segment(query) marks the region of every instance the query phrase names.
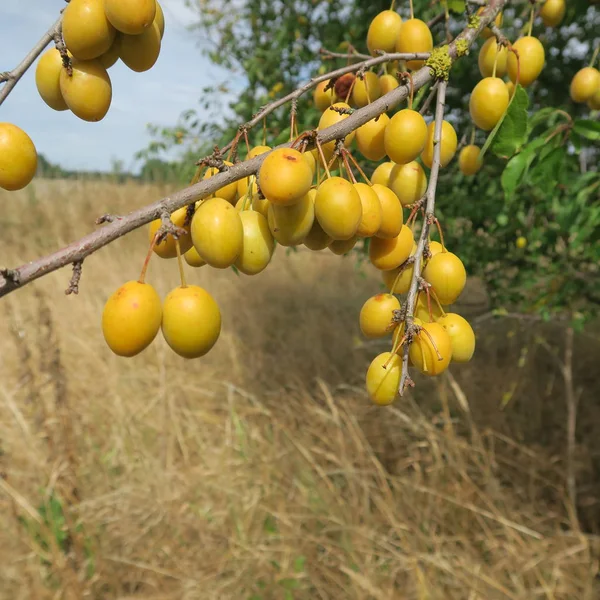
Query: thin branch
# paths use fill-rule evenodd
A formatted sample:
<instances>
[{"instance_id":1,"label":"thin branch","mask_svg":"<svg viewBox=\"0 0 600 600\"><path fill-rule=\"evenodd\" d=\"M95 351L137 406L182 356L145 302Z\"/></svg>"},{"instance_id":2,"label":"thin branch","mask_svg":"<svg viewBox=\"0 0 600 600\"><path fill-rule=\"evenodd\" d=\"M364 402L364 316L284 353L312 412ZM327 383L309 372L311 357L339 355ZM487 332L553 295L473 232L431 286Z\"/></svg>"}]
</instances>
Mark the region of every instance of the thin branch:
<instances>
[{"instance_id":1,"label":"thin branch","mask_svg":"<svg viewBox=\"0 0 600 600\"><path fill-rule=\"evenodd\" d=\"M6 82L0 90L0 106L12 91L22 77L48 45L60 31L62 22L62 14L59 18L25 57L20 64L11 71L7 73L3 73L0 81L4 80Z\"/></svg>"},{"instance_id":2,"label":"thin branch","mask_svg":"<svg viewBox=\"0 0 600 600\"><path fill-rule=\"evenodd\" d=\"M429 239L429 230L434 218L436 190L440 166L442 122L444 117L445 101L447 82L440 79L437 92L433 146L433 158L428 186L425 198L425 216L414 258L413 276L404 308L407 340L403 349L402 373L399 388L399 393L402 397L406 386L413 385L408 369L409 355L409 348L416 333L416 327L414 323L414 312L420 286L421 270L423 255Z\"/></svg>"},{"instance_id":3,"label":"thin branch","mask_svg":"<svg viewBox=\"0 0 600 600\"><path fill-rule=\"evenodd\" d=\"M427 98L419 111L422 116L426 113L430 106L432 101L435 96L439 83L440 82L436 82L432 87L430 92Z\"/></svg>"},{"instance_id":4,"label":"thin branch","mask_svg":"<svg viewBox=\"0 0 600 600\"><path fill-rule=\"evenodd\" d=\"M160 217L163 212L171 213L180 208L208 196L223 186L256 173L264 160L275 149L254 158L234 165L226 170L110 222L103 227L53 253L22 265L16 269L5 269L0 272L0 298L53 271L83 259L110 243ZM317 139L320 144L344 138L351 132L372 119L396 106L408 97L409 86L401 85L363 108L354 111L352 115L329 127L313 134L307 147L313 148ZM249 128L262 121L265 116L284 104L300 96L319 82L369 65L373 65L407 55L389 54L340 69L312 80L291 94L262 109L245 127ZM490 0L490 5L483 11L477 28L465 28L449 46L448 52L453 61L459 58L456 45L459 40L464 40L468 46L472 45L482 29L493 20L507 0ZM418 90L433 79L430 69L425 66L413 74L414 89ZM419 272L424 243L422 238L418 246L419 259L415 261L415 273ZM290 147L291 143L281 144L278 148ZM228 149L229 145L220 152ZM414 311L414 297L412 307Z\"/></svg>"},{"instance_id":5,"label":"thin branch","mask_svg":"<svg viewBox=\"0 0 600 600\"><path fill-rule=\"evenodd\" d=\"M83 260L80 260L73 263L73 273L68 287L65 291L65 295L76 294L76 296L79 292L79 283L81 278L82 272Z\"/></svg>"}]
</instances>

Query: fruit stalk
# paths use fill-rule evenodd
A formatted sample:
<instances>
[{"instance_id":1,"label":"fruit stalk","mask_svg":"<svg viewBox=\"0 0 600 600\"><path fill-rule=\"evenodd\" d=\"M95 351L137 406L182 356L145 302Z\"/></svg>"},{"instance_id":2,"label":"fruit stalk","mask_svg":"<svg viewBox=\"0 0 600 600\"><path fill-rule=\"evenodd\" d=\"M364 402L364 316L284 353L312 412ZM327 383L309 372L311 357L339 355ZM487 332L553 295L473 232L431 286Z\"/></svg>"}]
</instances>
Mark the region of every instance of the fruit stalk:
<instances>
[{"instance_id":1,"label":"fruit stalk","mask_svg":"<svg viewBox=\"0 0 600 600\"><path fill-rule=\"evenodd\" d=\"M402 396L407 385L412 386L413 383L408 370L410 344L416 332L416 328L414 324L414 314L418 292L420 287L420 281L424 252L429 239L429 230L435 218L435 201L438 177L440 168L442 123L444 116L447 82L440 79L437 91L435 117L433 158L428 186L425 198L425 215L416 251L414 255L413 274L405 305L405 329L408 341L403 345L402 371L398 393Z\"/></svg>"}]
</instances>

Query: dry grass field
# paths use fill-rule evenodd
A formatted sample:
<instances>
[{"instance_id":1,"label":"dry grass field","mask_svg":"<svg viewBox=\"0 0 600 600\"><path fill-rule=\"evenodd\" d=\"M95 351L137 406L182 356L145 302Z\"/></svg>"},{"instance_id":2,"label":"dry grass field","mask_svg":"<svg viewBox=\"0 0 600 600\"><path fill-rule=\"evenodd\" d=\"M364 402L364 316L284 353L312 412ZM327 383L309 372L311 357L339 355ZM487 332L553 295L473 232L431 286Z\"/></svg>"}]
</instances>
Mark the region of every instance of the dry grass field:
<instances>
[{"instance_id":1,"label":"dry grass field","mask_svg":"<svg viewBox=\"0 0 600 600\"><path fill-rule=\"evenodd\" d=\"M362 384L367 365L381 346L363 343L358 327L358 312L364 300L380 289L378 274L328 252L287 254L279 248L269 269L254 278L240 277L230 270L187 269L189 281L206 287L221 304L224 331L214 351L201 360L187 361L174 355L161 338L134 359L119 359L109 352L100 333L101 310L108 295L122 283L138 276L147 247L145 230L116 242L85 261L79 296L64 295L71 274L66 268L0 300L0 599L293 600L595 600L600 597L598 563L600 556L600 443L598 341L592 333L576 338L575 378L581 406L576 457L580 529L564 492L565 405L562 379L540 338L560 350L563 338L552 325L543 329L509 319L477 321L478 347L473 363L452 367L452 376L433 380L417 379L417 390L387 409L371 407ZM123 213L157 198L167 190L132 184L36 181L24 192L0 195L0 266L15 266L86 234L103 212ZM178 283L176 264L154 257L147 277L163 296ZM475 291L466 295L479 305Z\"/></svg>"}]
</instances>

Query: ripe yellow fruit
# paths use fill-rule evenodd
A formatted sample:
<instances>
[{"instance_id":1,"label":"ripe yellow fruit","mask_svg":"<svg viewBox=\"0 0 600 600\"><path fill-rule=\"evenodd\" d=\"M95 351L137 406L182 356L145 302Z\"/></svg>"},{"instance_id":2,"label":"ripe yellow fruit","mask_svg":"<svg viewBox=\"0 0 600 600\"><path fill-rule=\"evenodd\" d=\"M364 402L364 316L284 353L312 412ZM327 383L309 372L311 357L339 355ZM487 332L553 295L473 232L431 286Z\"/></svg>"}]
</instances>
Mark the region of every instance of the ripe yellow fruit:
<instances>
[{"instance_id":1,"label":"ripe yellow fruit","mask_svg":"<svg viewBox=\"0 0 600 600\"><path fill-rule=\"evenodd\" d=\"M38 161L37 152L32 140L22 129L10 123L2 122L0 126L0 187L9 191L15 191L26 187L31 181L36 173Z\"/></svg>"},{"instance_id":2,"label":"ripe yellow fruit","mask_svg":"<svg viewBox=\"0 0 600 600\"><path fill-rule=\"evenodd\" d=\"M519 53L519 79L518 83L523 87L527 87L537 79L543 69L545 62L545 52L544 47L538 39L532 36L524 36L516 41L511 47ZM508 74L512 82L517 84L517 60L514 52L509 52L507 63Z\"/></svg>"},{"instance_id":3,"label":"ripe yellow fruit","mask_svg":"<svg viewBox=\"0 0 600 600\"><path fill-rule=\"evenodd\" d=\"M55 48L51 48L44 53L39 60L36 67L35 78L37 89L42 99L48 106L57 111L63 111L69 109L60 90L60 75L63 68L62 58L59 51Z\"/></svg>"},{"instance_id":4,"label":"ripe yellow fruit","mask_svg":"<svg viewBox=\"0 0 600 600\"><path fill-rule=\"evenodd\" d=\"M516 245L518 249L524 249L527 245L527 239L523 236L519 236L516 241Z\"/></svg>"},{"instance_id":5,"label":"ripe yellow fruit","mask_svg":"<svg viewBox=\"0 0 600 600\"><path fill-rule=\"evenodd\" d=\"M325 89L329 83L330 80L329 80L318 83L313 93L313 98L316 108L321 111L325 110L336 101L336 98L334 88L332 87L325 91Z\"/></svg>"},{"instance_id":6,"label":"ripe yellow fruit","mask_svg":"<svg viewBox=\"0 0 600 600\"><path fill-rule=\"evenodd\" d=\"M162 307L160 298L153 286L137 281L129 281L116 290L109 298L104 307L102 315L102 330L105 341L111 350L120 357L131 357L137 355L150 345L156 336L160 328L162 319Z\"/></svg>"},{"instance_id":7,"label":"ripe yellow fruit","mask_svg":"<svg viewBox=\"0 0 600 600\"><path fill-rule=\"evenodd\" d=\"M304 240L304 245L311 250L316 251L322 250L328 247L333 241L331 237L323 230L317 218L315 218L310 231ZM314 202L316 195L316 190L311 189L309 192Z\"/></svg>"},{"instance_id":8,"label":"ripe yellow fruit","mask_svg":"<svg viewBox=\"0 0 600 600\"><path fill-rule=\"evenodd\" d=\"M397 324L393 319L395 310L400 310L400 302L394 295L386 293L380 293L368 299L362 307L359 316L360 329L364 336L371 339L384 337L392 333Z\"/></svg>"},{"instance_id":9,"label":"ripe yellow fruit","mask_svg":"<svg viewBox=\"0 0 600 600\"><path fill-rule=\"evenodd\" d=\"M389 182L389 177L391 172L395 165L392 161L381 163L375 170L370 178L373 185L377 184L382 185L387 187Z\"/></svg>"},{"instance_id":10,"label":"ripe yellow fruit","mask_svg":"<svg viewBox=\"0 0 600 600\"><path fill-rule=\"evenodd\" d=\"M156 0L105 0L104 5L105 12L108 19L115 28L123 33L130 35L136 35L140 34L154 22L156 16L157 6Z\"/></svg>"},{"instance_id":11,"label":"ripe yellow fruit","mask_svg":"<svg viewBox=\"0 0 600 600\"><path fill-rule=\"evenodd\" d=\"M539 15L542 19L543 22L546 27L557 27L562 21L566 11L566 5L565 0L546 0L542 6Z\"/></svg>"},{"instance_id":12,"label":"ripe yellow fruit","mask_svg":"<svg viewBox=\"0 0 600 600\"><path fill-rule=\"evenodd\" d=\"M71 0L63 12L62 29L63 38L66 46L75 58L82 60L89 60L97 58L108 51L117 33L107 18L104 9L104 0Z\"/></svg>"},{"instance_id":13,"label":"ripe yellow fruit","mask_svg":"<svg viewBox=\"0 0 600 600\"><path fill-rule=\"evenodd\" d=\"M389 239L375 237L371 238L369 249L369 257L372 264L379 270L391 270L396 268L406 261L410 255L414 242L413 233L410 227L403 226L399 234L395 238Z\"/></svg>"},{"instance_id":14,"label":"ripe yellow fruit","mask_svg":"<svg viewBox=\"0 0 600 600\"><path fill-rule=\"evenodd\" d=\"M450 252L440 252L432 257L428 262L423 271L423 277L432 287L438 299L442 305L449 305L455 302L462 292L466 283L466 273L465 268L461 260L454 254Z\"/></svg>"},{"instance_id":15,"label":"ripe yellow fruit","mask_svg":"<svg viewBox=\"0 0 600 600\"><path fill-rule=\"evenodd\" d=\"M423 169L419 163L414 161L401 165L396 165L391 171L388 185L398 198L403 206L411 205L419 200L425 193L427 189L427 178Z\"/></svg>"},{"instance_id":16,"label":"ripe yellow fruit","mask_svg":"<svg viewBox=\"0 0 600 600\"><path fill-rule=\"evenodd\" d=\"M102 120L106 115L110 107L112 99L112 87L110 78L106 70L98 59L87 61L72 59L72 76L70 77L66 69L62 69L60 73L60 91L69 109L79 118L85 121L94 122Z\"/></svg>"},{"instance_id":17,"label":"ripe yellow fruit","mask_svg":"<svg viewBox=\"0 0 600 600\"><path fill-rule=\"evenodd\" d=\"M403 264L392 270L382 271L382 278L385 285L390 292L394 294L404 294L408 292L411 284L414 271L414 264L405 267ZM414 242L409 257L413 257L417 249L417 245Z\"/></svg>"},{"instance_id":18,"label":"ripe yellow fruit","mask_svg":"<svg viewBox=\"0 0 600 600\"><path fill-rule=\"evenodd\" d=\"M514 93L515 89L515 85L512 81L508 80L510 81L505 81L505 84L509 95L509 99L511 98Z\"/></svg>"},{"instance_id":19,"label":"ripe yellow fruit","mask_svg":"<svg viewBox=\"0 0 600 600\"><path fill-rule=\"evenodd\" d=\"M165 24L164 12L158 0L156 0L156 12L155 16L154 23L158 26L161 38L164 36Z\"/></svg>"},{"instance_id":20,"label":"ripe yellow fruit","mask_svg":"<svg viewBox=\"0 0 600 600\"><path fill-rule=\"evenodd\" d=\"M356 130L356 142L359 150L366 159L373 161L378 161L385 157L386 153L384 142L385 131L390 119L384 112L377 118L369 121Z\"/></svg>"},{"instance_id":21,"label":"ripe yellow fruit","mask_svg":"<svg viewBox=\"0 0 600 600\"><path fill-rule=\"evenodd\" d=\"M266 218L261 214L255 211L244 211L240 216L243 228L243 242L242 251L234 263L238 270L247 275L254 275L259 273L267 267L271 260L275 248L275 244Z\"/></svg>"},{"instance_id":22,"label":"ripe yellow fruit","mask_svg":"<svg viewBox=\"0 0 600 600\"><path fill-rule=\"evenodd\" d=\"M237 201L237 182L232 182L218 189L212 196L213 197L222 198L233 204ZM214 167L208 168L203 177L203 181L219 173L218 168ZM233 166L233 163L224 160L224 164L228 166Z\"/></svg>"},{"instance_id":23,"label":"ripe yellow fruit","mask_svg":"<svg viewBox=\"0 0 600 600\"><path fill-rule=\"evenodd\" d=\"M201 257L211 266L222 269L231 266L242 252L243 244L243 227L240 215L235 209L233 205L223 198L215 197L203 201L197 208L191 223L191 232L193 244Z\"/></svg>"},{"instance_id":24,"label":"ripe yellow fruit","mask_svg":"<svg viewBox=\"0 0 600 600\"><path fill-rule=\"evenodd\" d=\"M600 86L597 91L590 98L587 103L588 107L593 110L600 110Z\"/></svg>"},{"instance_id":25,"label":"ripe yellow fruit","mask_svg":"<svg viewBox=\"0 0 600 600\"><path fill-rule=\"evenodd\" d=\"M427 322L436 321L444 315L439 305L431 295L430 300L430 307L428 304L426 292L420 292L415 306L414 316L424 323ZM431 314L430 312L430 308L431 306Z\"/></svg>"},{"instance_id":26,"label":"ripe yellow fruit","mask_svg":"<svg viewBox=\"0 0 600 600\"><path fill-rule=\"evenodd\" d=\"M450 337L447 331L438 323L433 322L431 323L423 323L421 326L423 330L417 335L410 346L409 353L410 358L414 366L422 373L426 375L433 376L440 374L447 369L452 358L452 345Z\"/></svg>"},{"instance_id":27,"label":"ripe yellow fruit","mask_svg":"<svg viewBox=\"0 0 600 600\"><path fill-rule=\"evenodd\" d=\"M493 129L505 112L509 103L509 95L506 86L502 80L498 78L487 77L477 83L471 94L469 105L470 114L472 119L476 126L485 131Z\"/></svg>"},{"instance_id":28,"label":"ripe yellow fruit","mask_svg":"<svg viewBox=\"0 0 600 600\"><path fill-rule=\"evenodd\" d=\"M134 72L145 72L152 68L157 62L161 48L161 40L160 31L157 24L153 23L150 27L146 28L140 35L122 35L119 50L119 56L125 65Z\"/></svg>"},{"instance_id":29,"label":"ripe yellow fruit","mask_svg":"<svg viewBox=\"0 0 600 600\"><path fill-rule=\"evenodd\" d=\"M316 162L314 154L311 152L303 152L302 155L304 159L307 163L311 169L313 176L313 178L316 173Z\"/></svg>"},{"instance_id":30,"label":"ripe yellow fruit","mask_svg":"<svg viewBox=\"0 0 600 600\"><path fill-rule=\"evenodd\" d=\"M573 78L570 85L570 96L574 103L583 103L590 99L600 88L600 71L592 67L584 67L577 72Z\"/></svg>"},{"instance_id":31,"label":"ripe yellow fruit","mask_svg":"<svg viewBox=\"0 0 600 600\"><path fill-rule=\"evenodd\" d=\"M184 253L184 258L188 265L192 267L197 268L201 267L207 264L198 253L193 244L188 251Z\"/></svg>"},{"instance_id":32,"label":"ripe yellow fruit","mask_svg":"<svg viewBox=\"0 0 600 600\"><path fill-rule=\"evenodd\" d=\"M469 362L474 353L476 341L474 332L468 321L461 316L455 313L446 313L444 316L437 319L437 323L443 327L449 335L451 341L452 351L452 362L464 363Z\"/></svg>"},{"instance_id":33,"label":"ripe yellow fruit","mask_svg":"<svg viewBox=\"0 0 600 600\"><path fill-rule=\"evenodd\" d=\"M287 148L273 150L264 160L259 170L258 177L259 187L266 198L273 204L284 206L290 206L302 200L308 192L312 184L313 176L311 168L299 151Z\"/></svg>"},{"instance_id":34,"label":"ripe yellow fruit","mask_svg":"<svg viewBox=\"0 0 600 600\"><path fill-rule=\"evenodd\" d=\"M462 174L466 176L470 176L475 174L482 168L482 162L479 157L481 150L477 145L466 145L461 151L459 155L459 168Z\"/></svg>"},{"instance_id":35,"label":"ripe yellow fruit","mask_svg":"<svg viewBox=\"0 0 600 600\"><path fill-rule=\"evenodd\" d=\"M496 62L496 69L495 76L501 78L506 74L507 68L508 51L507 47L498 44L495 37L490 37L481 47L478 58L478 64L480 73L483 78L493 76L494 66Z\"/></svg>"},{"instance_id":36,"label":"ripe yellow fruit","mask_svg":"<svg viewBox=\"0 0 600 600\"><path fill-rule=\"evenodd\" d=\"M489 27L485 27L481 32L480 35L483 39L487 39L493 36L493 34ZM501 12L495 17L494 23L498 28L502 27L503 19L503 13ZM481 14L485 7L480 7L476 14L479 15Z\"/></svg>"},{"instance_id":37,"label":"ripe yellow fruit","mask_svg":"<svg viewBox=\"0 0 600 600\"><path fill-rule=\"evenodd\" d=\"M119 59L120 50L120 46L123 34L118 33L108 51L101 55L98 59L104 68L108 69L114 65Z\"/></svg>"},{"instance_id":38,"label":"ripe yellow fruit","mask_svg":"<svg viewBox=\"0 0 600 600\"><path fill-rule=\"evenodd\" d=\"M218 305L212 296L200 286L190 285L175 288L166 297L163 305L162 332L164 339L174 352L187 359L197 358L206 355L215 345L220 335L221 329L221 314Z\"/></svg>"},{"instance_id":39,"label":"ripe yellow fruit","mask_svg":"<svg viewBox=\"0 0 600 600\"><path fill-rule=\"evenodd\" d=\"M384 95L400 86L397 78L392 75L388 74L380 75L379 81L380 83L381 95Z\"/></svg>"},{"instance_id":40,"label":"ripe yellow fruit","mask_svg":"<svg viewBox=\"0 0 600 600\"><path fill-rule=\"evenodd\" d=\"M413 18L408 20L403 23L397 42L396 51L400 53L420 53L431 52L433 49L433 40L431 32L426 23L422 20ZM424 65L424 60L413 60L406 63L408 69L415 70L420 68Z\"/></svg>"},{"instance_id":41,"label":"ripe yellow fruit","mask_svg":"<svg viewBox=\"0 0 600 600\"><path fill-rule=\"evenodd\" d=\"M442 123L440 155L440 167L446 167L454 156L458 145L458 141L456 132L453 126L447 121L443 119ZM433 143L435 122L432 121L427 128L427 140L421 156L422 161L427 167L431 168L433 161L434 144Z\"/></svg>"},{"instance_id":42,"label":"ripe yellow fruit","mask_svg":"<svg viewBox=\"0 0 600 600\"><path fill-rule=\"evenodd\" d=\"M382 215L381 203L377 194L370 186L364 183L356 183L354 186L360 197L362 208L362 218L356 234L359 237L371 237L377 233L381 227Z\"/></svg>"},{"instance_id":43,"label":"ripe yellow fruit","mask_svg":"<svg viewBox=\"0 0 600 600\"><path fill-rule=\"evenodd\" d=\"M385 152L394 163L401 164L405 164L415 160L423 150L425 146L427 137L427 126L424 119L420 113L411 109L404 109L394 114L390 120L386 128L384 138Z\"/></svg>"},{"instance_id":44,"label":"ripe yellow fruit","mask_svg":"<svg viewBox=\"0 0 600 600\"><path fill-rule=\"evenodd\" d=\"M392 404L398 394L402 368L402 359L396 354L392 355L391 352L383 352L376 357L371 363L366 374L366 386L369 397L376 404L380 406L386 406Z\"/></svg>"},{"instance_id":45,"label":"ripe yellow fruit","mask_svg":"<svg viewBox=\"0 0 600 600\"><path fill-rule=\"evenodd\" d=\"M380 184L373 184L372 189L378 197L381 210L381 223L379 228L375 235L380 238L391 239L396 237L400 233L403 223L403 208L396 194L389 188Z\"/></svg>"},{"instance_id":46,"label":"ripe yellow fruit","mask_svg":"<svg viewBox=\"0 0 600 600\"><path fill-rule=\"evenodd\" d=\"M395 51L397 42L402 26L402 20L399 14L392 10L384 10L374 17L369 26L367 34L367 46L369 51L372 56L376 56L378 50L388 53L392 53Z\"/></svg>"},{"instance_id":47,"label":"ripe yellow fruit","mask_svg":"<svg viewBox=\"0 0 600 600\"><path fill-rule=\"evenodd\" d=\"M381 90L378 76L373 71L367 71L364 75L362 80L359 76L355 82L351 96L351 101L355 106L360 108L366 106L381 96Z\"/></svg>"},{"instance_id":48,"label":"ripe yellow fruit","mask_svg":"<svg viewBox=\"0 0 600 600\"><path fill-rule=\"evenodd\" d=\"M352 250L359 238L355 236L347 240L335 240L331 242L328 246L329 250L335 254L339 256L346 254Z\"/></svg>"},{"instance_id":49,"label":"ripe yellow fruit","mask_svg":"<svg viewBox=\"0 0 600 600\"><path fill-rule=\"evenodd\" d=\"M355 236L362 219L362 203L358 192L350 182L340 177L331 177L319 185L315 198L315 216L324 231L334 240L347 240Z\"/></svg>"},{"instance_id":50,"label":"ripe yellow fruit","mask_svg":"<svg viewBox=\"0 0 600 600\"><path fill-rule=\"evenodd\" d=\"M317 130L323 130L347 118L350 114L340 114L334 109L350 109L350 106L344 102L336 102L324 111L320 118ZM326 160L330 160L333 155L335 147L335 140L322 145L322 147ZM355 136L355 131L353 131L344 138L344 144L347 148L351 144ZM313 152L317 152L316 148ZM318 156L314 157L318 160Z\"/></svg>"},{"instance_id":51,"label":"ripe yellow fruit","mask_svg":"<svg viewBox=\"0 0 600 600\"><path fill-rule=\"evenodd\" d=\"M307 193L300 201L291 206L280 206L270 203L268 210L268 226L273 236L277 242L283 246L294 246L302 244L312 227L314 221L315 213L314 200L313 196Z\"/></svg>"},{"instance_id":52,"label":"ripe yellow fruit","mask_svg":"<svg viewBox=\"0 0 600 600\"><path fill-rule=\"evenodd\" d=\"M248 188L252 187L251 195L251 199L254 200L254 198L258 193L258 186L256 180L256 175L251 176L238 180L237 185L237 196L241 199L248 194ZM252 148L248 153L247 160L254 158L259 155L267 152L271 150L270 146L259 145Z\"/></svg>"},{"instance_id":53,"label":"ripe yellow fruit","mask_svg":"<svg viewBox=\"0 0 600 600\"><path fill-rule=\"evenodd\" d=\"M185 228L185 224L187 213L187 207L183 207L171 213L171 220L175 226L186 230L188 234L184 235L179 238L180 250L182 254L186 253L192 246L192 240L189 231L189 225ZM162 258L171 259L176 257L177 253L175 240L170 233L161 242L154 247L154 252ZM149 224L148 235L149 243L153 240L154 236L161 225L161 219L156 219Z\"/></svg>"},{"instance_id":54,"label":"ripe yellow fruit","mask_svg":"<svg viewBox=\"0 0 600 600\"><path fill-rule=\"evenodd\" d=\"M440 242L434 240L429 242L429 249L432 256L439 253L444 251L444 248Z\"/></svg>"}]
</instances>

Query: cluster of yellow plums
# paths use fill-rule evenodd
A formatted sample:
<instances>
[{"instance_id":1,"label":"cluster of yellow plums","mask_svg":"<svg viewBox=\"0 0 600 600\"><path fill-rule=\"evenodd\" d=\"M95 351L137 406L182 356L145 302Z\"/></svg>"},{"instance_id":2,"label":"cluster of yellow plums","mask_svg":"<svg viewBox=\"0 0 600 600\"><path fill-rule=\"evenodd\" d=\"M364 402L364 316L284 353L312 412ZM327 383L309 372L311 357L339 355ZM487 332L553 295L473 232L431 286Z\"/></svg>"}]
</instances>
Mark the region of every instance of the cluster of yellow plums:
<instances>
[{"instance_id":1,"label":"cluster of yellow plums","mask_svg":"<svg viewBox=\"0 0 600 600\"><path fill-rule=\"evenodd\" d=\"M36 87L43 101L51 108L57 111L69 110L80 119L90 122L100 121L106 116L112 101L112 85L108 71L119 59L134 72L148 71L156 62L160 53L165 24L163 12L158 0L71 0L64 11L62 21L62 35L71 64L71 70L65 67L60 51L56 47L45 51L37 62L35 74ZM0 187L10 191L22 189L30 183L36 173L38 160L36 148L29 135L16 125L9 123L0 123Z\"/></svg>"}]
</instances>

